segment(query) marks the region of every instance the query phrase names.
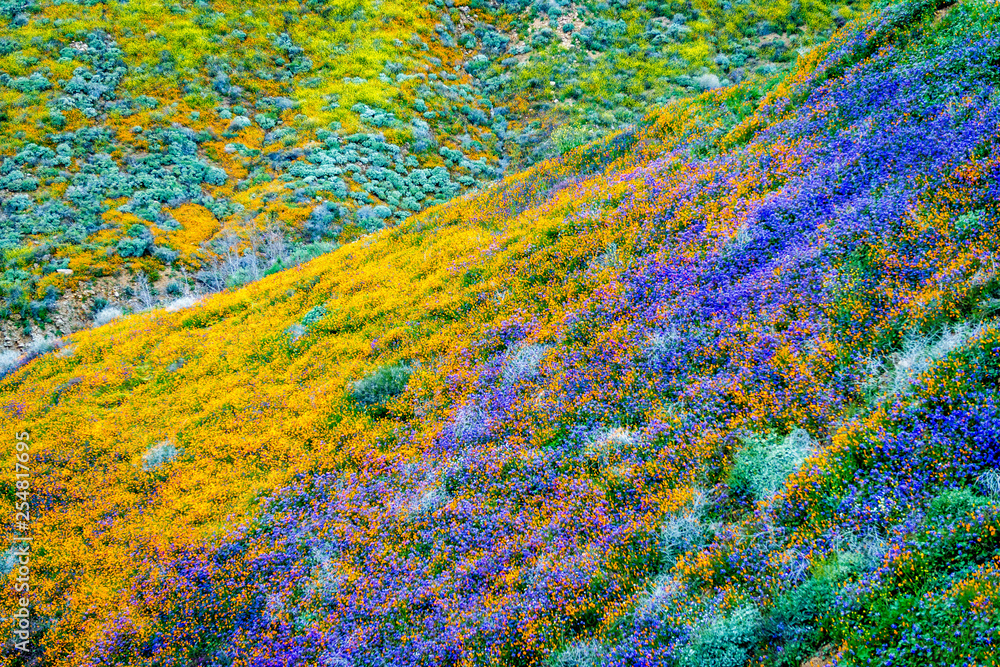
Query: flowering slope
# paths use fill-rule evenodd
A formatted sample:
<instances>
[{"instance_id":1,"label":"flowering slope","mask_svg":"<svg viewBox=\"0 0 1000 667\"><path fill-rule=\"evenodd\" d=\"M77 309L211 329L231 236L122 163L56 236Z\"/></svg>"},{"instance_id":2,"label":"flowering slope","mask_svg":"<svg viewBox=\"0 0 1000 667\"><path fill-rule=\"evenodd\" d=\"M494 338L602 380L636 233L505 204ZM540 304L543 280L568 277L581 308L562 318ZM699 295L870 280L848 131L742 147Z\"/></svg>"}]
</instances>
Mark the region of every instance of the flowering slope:
<instances>
[{"instance_id":1,"label":"flowering slope","mask_svg":"<svg viewBox=\"0 0 1000 667\"><path fill-rule=\"evenodd\" d=\"M177 312L153 311L80 334L0 381L4 429L30 431L33 485L35 665L607 665L997 664L1000 563L1000 351L998 253L1000 7L978 0L945 6L916 0L865 16L809 55L755 107L742 87L720 90L651 115L636 132L583 148L292 269ZM13 512L14 488L6 483L2 511Z\"/></svg>"}]
</instances>

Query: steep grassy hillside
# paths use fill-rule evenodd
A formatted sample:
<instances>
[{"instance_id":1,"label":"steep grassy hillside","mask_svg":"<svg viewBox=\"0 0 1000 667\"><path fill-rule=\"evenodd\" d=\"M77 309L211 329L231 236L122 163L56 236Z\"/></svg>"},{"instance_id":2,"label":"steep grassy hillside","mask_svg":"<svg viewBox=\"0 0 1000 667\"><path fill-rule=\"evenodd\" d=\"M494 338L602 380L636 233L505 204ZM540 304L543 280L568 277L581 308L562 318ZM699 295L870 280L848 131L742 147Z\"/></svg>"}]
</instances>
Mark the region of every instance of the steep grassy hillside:
<instances>
[{"instance_id":1,"label":"steep grassy hillside","mask_svg":"<svg viewBox=\"0 0 1000 667\"><path fill-rule=\"evenodd\" d=\"M633 124L651 105L733 81L768 78L786 70L798 55L867 2L789 4L781 0L735 6L714 1L650 3L576 3L565 1L443 2L345 0L257 2L71 2L0 2L0 321L7 348L27 346L32 338L65 334L123 311L137 311L196 292L217 291L303 261L471 189L481 188L503 174Z\"/></svg>"},{"instance_id":2,"label":"steep grassy hillside","mask_svg":"<svg viewBox=\"0 0 1000 667\"><path fill-rule=\"evenodd\" d=\"M980 0L945 5L921 0L898 4L856 19L757 102L749 84L713 91L653 113L632 131L573 151L305 263L176 311L153 310L79 333L0 380L4 461L14 464L16 431L30 433L33 652L27 657L5 647L4 665L790 665L993 665L1000 651L1000 325L999 97L1000 5ZM12 518L18 490L7 471L0 514ZM4 521L6 539L22 534ZM3 608L17 601L8 585Z\"/></svg>"}]
</instances>

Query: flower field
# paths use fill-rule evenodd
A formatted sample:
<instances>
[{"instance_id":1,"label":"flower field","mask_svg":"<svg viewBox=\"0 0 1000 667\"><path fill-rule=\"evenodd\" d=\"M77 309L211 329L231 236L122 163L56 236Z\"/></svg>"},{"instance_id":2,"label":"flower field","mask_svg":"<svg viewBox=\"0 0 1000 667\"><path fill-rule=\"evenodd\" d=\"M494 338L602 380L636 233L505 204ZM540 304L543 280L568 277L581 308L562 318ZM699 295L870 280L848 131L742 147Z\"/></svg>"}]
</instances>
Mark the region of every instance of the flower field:
<instances>
[{"instance_id":1,"label":"flower field","mask_svg":"<svg viewBox=\"0 0 1000 667\"><path fill-rule=\"evenodd\" d=\"M907 0L854 18L758 98L754 82L720 88L649 113L632 129L582 146L341 246L328 254L181 308L145 311L70 336L0 378L3 460L14 462L16 431L31 433L33 650L0 652L2 665L111 666L607 666L997 665L1000 660L1000 231L1000 5L984 0ZM0 495L0 516L14 516L17 489L6 476ZM19 597L6 586L5 610Z\"/></svg>"}]
</instances>

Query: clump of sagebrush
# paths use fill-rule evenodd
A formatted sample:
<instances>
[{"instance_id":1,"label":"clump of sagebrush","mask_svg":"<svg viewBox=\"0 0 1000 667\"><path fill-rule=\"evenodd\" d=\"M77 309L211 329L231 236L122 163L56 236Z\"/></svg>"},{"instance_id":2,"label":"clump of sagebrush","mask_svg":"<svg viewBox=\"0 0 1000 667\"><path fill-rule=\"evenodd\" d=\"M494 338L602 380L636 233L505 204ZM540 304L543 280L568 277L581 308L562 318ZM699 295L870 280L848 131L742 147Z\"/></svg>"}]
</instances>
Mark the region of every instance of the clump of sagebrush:
<instances>
[{"instance_id":1,"label":"clump of sagebrush","mask_svg":"<svg viewBox=\"0 0 1000 667\"><path fill-rule=\"evenodd\" d=\"M38 339L32 341L28 348L27 355L32 358L45 354L61 347L60 340L53 338L48 337L44 338Z\"/></svg>"},{"instance_id":2,"label":"clump of sagebrush","mask_svg":"<svg viewBox=\"0 0 1000 667\"><path fill-rule=\"evenodd\" d=\"M122 317L123 313L122 309L116 306L108 305L99 310L94 316L94 326L102 326L118 318Z\"/></svg>"},{"instance_id":3,"label":"clump of sagebrush","mask_svg":"<svg viewBox=\"0 0 1000 667\"><path fill-rule=\"evenodd\" d=\"M670 514L664 519L660 532L660 548L665 563L669 566L681 555L696 548L703 546L711 527L703 522L711 503L703 492L697 490L693 493L691 503L676 512Z\"/></svg>"},{"instance_id":4,"label":"clump of sagebrush","mask_svg":"<svg viewBox=\"0 0 1000 667\"><path fill-rule=\"evenodd\" d=\"M177 447L171 440L166 439L150 447L143 455L143 469L149 471L155 470L172 461L178 457L182 452L181 448Z\"/></svg>"},{"instance_id":5,"label":"clump of sagebrush","mask_svg":"<svg viewBox=\"0 0 1000 667\"><path fill-rule=\"evenodd\" d=\"M599 432L587 440L583 448L583 456L585 460L597 461L603 466L609 466L613 462L619 459L624 451L635 446L637 441L637 436L629 429L622 427L614 427Z\"/></svg>"},{"instance_id":6,"label":"clump of sagebrush","mask_svg":"<svg viewBox=\"0 0 1000 667\"><path fill-rule=\"evenodd\" d=\"M588 263L588 267L592 270L599 270L614 267L621 267L621 262L617 244L612 243L605 247L604 251L595 257Z\"/></svg>"},{"instance_id":7,"label":"clump of sagebrush","mask_svg":"<svg viewBox=\"0 0 1000 667\"><path fill-rule=\"evenodd\" d=\"M311 560L314 564L309 577L303 587L303 595L304 599L322 603L332 600L340 590L346 580L345 575L336 566L335 560L324 546L318 547L311 547Z\"/></svg>"},{"instance_id":8,"label":"clump of sagebrush","mask_svg":"<svg viewBox=\"0 0 1000 667\"><path fill-rule=\"evenodd\" d=\"M528 344L512 348L505 357L501 375L504 384L511 384L519 380L527 380L536 377L540 370L541 362L551 346L538 344Z\"/></svg>"},{"instance_id":9,"label":"clump of sagebrush","mask_svg":"<svg viewBox=\"0 0 1000 667\"><path fill-rule=\"evenodd\" d=\"M188 308L198 303L200 299L197 295L189 294L188 295L182 296L169 303L165 308L166 312L176 312L183 309Z\"/></svg>"},{"instance_id":10,"label":"clump of sagebrush","mask_svg":"<svg viewBox=\"0 0 1000 667\"><path fill-rule=\"evenodd\" d=\"M682 329L672 325L651 331L647 336L643 349L643 358L654 367L660 367L664 364L671 363L678 363L685 355L685 349L690 349L707 343L709 339L707 330L688 328Z\"/></svg>"},{"instance_id":11,"label":"clump of sagebrush","mask_svg":"<svg viewBox=\"0 0 1000 667\"><path fill-rule=\"evenodd\" d=\"M407 507L409 516L415 516L430 513L446 504L450 499L450 495L441 483L433 483L428 486L419 489Z\"/></svg>"},{"instance_id":12,"label":"clump of sagebrush","mask_svg":"<svg viewBox=\"0 0 1000 667\"><path fill-rule=\"evenodd\" d=\"M762 633L763 619L756 605L750 604L732 611L727 615L708 619L692 637L691 642L681 650L679 664L683 667L742 667L747 663L750 652L758 641Z\"/></svg>"},{"instance_id":13,"label":"clump of sagebrush","mask_svg":"<svg viewBox=\"0 0 1000 667\"><path fill-rule=\"evenodd\" d=\"M383 415L387 413L386 405L390 400L404 391L414 369L405 363L382 367L350 385L348 396L358 406L375 415Z\"/></svg>"},{"instance_id":14,"label":"clump of sagebrush","mask_svg":"<svg viewBox=\"0 0 1000 667\"><path fill-rule=\"evenodd\" d=\"M554 656L550 664L554 667L600 667L604 662L606 651L605 647L598 642L593 641L582 641L571 644Z\"/></svg>"},{"instance_id":15,"label":"clump of sagebrush","mask_svg":"<svg viewBox=\"0 0 1000 667\"><path fill-rule=\"evenodd\" d=\"M991 468L980 474L976 480L978 488L986 495L992 498L1000 497L1000 471Z\"/></svg>"},{"instance_id":16,"label":"clump of sagebrush","mask_svg":"<svg viewBox=\"0 0 1000 667\"><path fill-rule=\"evenodd\" d=\"M874 400L881 396L891 396L907 393L917 378L928 370L938 360L964 345L983 330L983 326L962 323L952 326L946 326L935 334L925 335L910 333L905 336L900 350L886 357L868 359L866 371L867 379L863 388L869 400Z\"/></svg>"},{"instance_id":17,"label":"clump of sagebrush","mask_svg":"<svg viewBox=\"0 0 1000 667\"><path fill-rule=\"evenodd\" d=\"M706 73L694 78L695 85L701 90L710 90L721 87L721 83L719 78L716 74Z\"/></svg>"},{"instance_id":18,"label":"clump of sagebrush","mask_svg":"<svg viewBox=\"0 0 1000 667\"><path fill-rule=\"evenodd\" d=\"M321 304L314 307L307 312L302 318L301 323L304 326L309 326L327 315L327 311L324 305Z\"/></svg>"},{"instance_id":19,"label":"clump of sagebrush","mask_svg":"<svg viewBox=\"0 0 1000 667\"><path fill-rule=\"evenodd\" d=\"M33 341L27 348L24 354L20 355L11 349L0 352L0 377L4 377L23 367L29 362L38 357L60 349L67 345L64 341L54 338L41 338Z\"/></svg>"},{"instance_id":20,"label":"clump of sagebrush","mask_svg":"<svg viewBox=\"0 0 1000 667\"><path fill-rule=\"evenodd\" d=\"M686 584L677 576L668 572L664 572L654 581L649 591L638 599L635 610L635 617L640 623L645 624L658 621L671 607L677 599L687 594Z\"/></svg>"},{"instance_id":21,"label":"clump of sagebrush","mask_svg":"<svg viewBox=\"0 0 1000 667\"><path fill-rule=\"evenodd\" d=\"M458 443L469 444L482 441L487 437L490 431L489 412L474 402L470 402L461 406L456 410L452 427L453 436Z\"/></svg>"},{"instance_id":22,"label":"clump of sagebrush","mask_svg":"<svg viewBox=\"0 0 1000 667\"><path fill-rule=\"evenodd\" d=\"M829 532L828 538L837 557L841 559L857 559L871 567L881 562L889 547L889 543L876 525L869 525L860 531L852 529L844 530L838 527Z\"/></svg>"},{"instance_id":23,"label":"clump of sagebrush","mask_svg":"<svg viewBox=\"0 0 1000 667\"><path fill-rule=\"evenodd\" d=\"M652 333L648 335L645 349L647 358L654 364L659 363L665 356L670 354L681 345L683 341L683 337L680 331L673 327L669 327Z\"/></svg>"},{"instance_id":24,"label":"clump of sagebrush","mask_svg":"<svg viewBox=\"0 0 1000 667\"><path fill-rule=\"evenodd\" d=\"M16 368L21 357L18 353L12 350L3 350L0 354L0 375L6 374L7 372Z\"/></svg>"},{"instance_id":25,"label":"clump of sagebrush","mask_svg":"<svg viewBox=\"0 0 1000 667\"><path fill-rule=\"evenodd\" d=\"M285 330L285 334L289 336L290 341L294 343L304 336L307 331L307 328L297 323L292 325Z\"/></svg>"},{"instance_id":26,"label":"clump of sagebrush","mask_svg":"<svg viewBox=\"0 0 1000 667\"><path fill-rule=\"evenodd\" d=\"M730 489L736 496L749 496L758 501L774 495L783 485L788 476L797 471L804 461L814 450L814 443L808 433L802 429L795 429L785 437L772 433L751 435L743 440L743 446L737 454L728 479Z\"/></svg>"},{"instance_id":27,"label":"clump of sagebrush","mask_svg":"<svg viewBox=\"0 0 1000 667\"><path fill-rule=\"evenodd\" d=\"M550 138L559 154L564 154L578 147L586 144L600 137L603 133L601 128L593 126L574 124L563 124L553 131Z\"/></svg>"}]
</instances>

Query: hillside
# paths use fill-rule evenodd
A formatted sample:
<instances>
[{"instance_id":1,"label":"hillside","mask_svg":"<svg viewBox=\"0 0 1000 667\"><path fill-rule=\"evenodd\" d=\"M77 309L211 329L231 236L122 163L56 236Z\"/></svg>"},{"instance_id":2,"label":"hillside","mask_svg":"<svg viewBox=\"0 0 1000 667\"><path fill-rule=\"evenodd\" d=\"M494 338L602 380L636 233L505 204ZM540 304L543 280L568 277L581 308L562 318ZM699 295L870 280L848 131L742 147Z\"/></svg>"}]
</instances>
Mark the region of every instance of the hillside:
<instances>
[{"instance_id":1,"label":"hillside","mask_svg":"<svg viewBox=\"0 0 1000 667\"><path fill-rule=\"evenodd\" d=\"M73 334L0 379L4 460L15 461L15 432L30 433L33 651L26 656L5 645L2 664L70 666L678 665L682 666L993 665L1000 656L1000 275L1000 151L1000 5L984 0L909 0L856 17L766 90L753 80L668 104L621 132L404 219L302 264L174 310L154 309ZM0 513L13 518L17 489L6 475ZM4 566L13 579L17 560L10 548ZM7 586L3 607L16 608L17 595ZM22 534L4 522L6 540Z\"/></svg>"},{"instance_id":2,"label":"hillside","mask_svg":"<svg viewBox=\"0 0 1000 667\"><path fill-rule=\"evenodd\" d=\"M8 349L26 350L34 343L184 297L239 285L303 261L432 206L588 141L632 126L649 107L723 84L779 76L810 46L827 38L832 28L868 5L863 1L790 3L780 0L741 5L713 0L657 2L488 1L324 0L266 2L42 1L0 1L0 297L0 326Z\"/></svg>"}]
</instances>

